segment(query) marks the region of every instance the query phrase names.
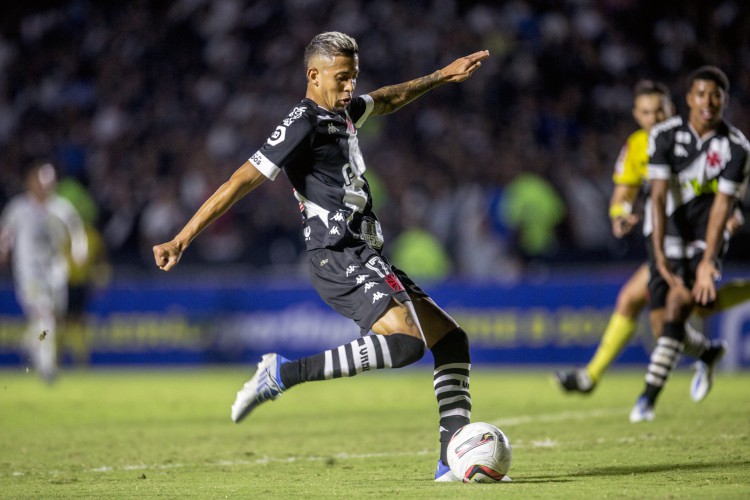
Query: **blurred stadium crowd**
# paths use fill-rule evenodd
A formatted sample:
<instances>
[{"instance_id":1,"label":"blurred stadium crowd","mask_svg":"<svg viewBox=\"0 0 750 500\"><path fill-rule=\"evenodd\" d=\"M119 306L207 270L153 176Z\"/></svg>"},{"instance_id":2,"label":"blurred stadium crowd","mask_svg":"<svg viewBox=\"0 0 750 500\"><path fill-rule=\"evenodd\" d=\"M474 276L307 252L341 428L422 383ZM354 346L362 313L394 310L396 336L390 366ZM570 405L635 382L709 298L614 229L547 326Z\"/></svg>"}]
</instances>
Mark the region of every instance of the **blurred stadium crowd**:
<instances>
[{"instance_id":1,"label":"blurred stadium crowd","mask_svg":"<svg viewBox=\"0 0 750 500\"><path fill-rule=\"evenodd\" d=\"M359 93L426 74L464 54L487 48L492 56L466 84L442 87L390 117L371 119L359 136L387 239L395 245L412 231L427 230L425 247L448 256L441 270L465 276L508 277L521 271L526 263L598 262L643 257L643 245L637 236L618 242L611 235L607 212L612 167L623 141L636 126L631 117L631 88L638 78L660 79L670 86L679 111L683 109L683 77L701 64L716 64L728 73L732 84L728 121L750 134L750 5L743 1L532 0L490 1L428 0L335 1L331 0L197 0L104 2L73 0L4 6L0 34L0 206L21 190L21 167L29 157L52 157L62 176L79 180L88 190L98 209L97 222L113 263L152 268L151 245L170 239L208 195L257 149L293 105L304 96L303 49L315 33L334 29L354 35L360 44ZM296 266L303 249L297 205L285 178L259 188L199 238L184 259L194 263L246 264L256 268ZM746 227L733 248L735 256L750 256Z\"/></svg>"}]
</instances>

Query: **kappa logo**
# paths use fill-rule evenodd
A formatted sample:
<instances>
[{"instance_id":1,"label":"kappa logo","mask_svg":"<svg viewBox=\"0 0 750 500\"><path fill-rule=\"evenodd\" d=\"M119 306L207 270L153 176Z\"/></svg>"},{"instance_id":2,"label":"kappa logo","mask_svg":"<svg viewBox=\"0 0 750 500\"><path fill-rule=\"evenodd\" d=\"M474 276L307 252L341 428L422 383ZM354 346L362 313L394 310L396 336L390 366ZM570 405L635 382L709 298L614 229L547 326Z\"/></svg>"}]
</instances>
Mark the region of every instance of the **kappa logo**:
<instances>
[{"instance_id":1,"label":"kappa logo","mask_svg":"<svg viewBox=\"0 0 750 500\"><path fill-rule=\"evenodd\" d=\"M372 288L377 285L373 282L369 282L365 284L364 289L365 292L369 291Z\"/></svg>"},{"instance_id":2,"label":"kappa logo","mask_svg":"<svg viewBox=\"0 0 750 500\"><path fill-rule=\"evenodd\" d=\"M329 232L329 234L334 235L340 235L340 232L338 227L336 226L332 226Z\"/></svg>"},{"instance_id":3,"label":"kappa logo","mask_svg":"<svg viewBox=\"0 0 750 500\"><path fill-rule=\"evenodd\" d=\"M356 271L358 267L353 265L351 265L347 267L346 272L346 277L349 277L351 273L352 273Z\"/></svg>"},{"instance_id":4,"label":"kappa logo","mask_svg":"<svg viewBox=\"0 0 750 500\"><path fill-rule=\"evenodd\" d=\"M327 126L328 133L331 134L336 134L338 133L338 129L333 123L329 123Z\"/></svg>"},{"instance_id":5,"label":"kappa logo","mask_svg":"<svg viewBox=\"0 0 750 500\"><path fill-rule=\"evenodd\" d=\"M355 280L357 284L361 284L370 276L366 274L360 274L362 275L358 275Z\"/></svg>"},{"instance_id":6,"label":"kappa logo","mask_svg":"<svg viewBox=\"0 0 750 500\"><path fill-rule=\"evenodd\" d=\"M379 300L387 296L387 294L381 292L377 292L373 294L372 302L373 304L377 302Z\"/></svg>"},{"instance_id":7,"label":"kappa logo","mask_svg":"<svg viewBox=\"0 0 750 500\"><path fill-rule=\"evenodd\" d=\"M677 143L684 144L690 144L692 139L691 135L689 132L683 131L677 131L675 135L675 140Z\"/></svg>"},{"instance_id":8,"label":"kappa logo","mask_svg":"<svg viewBox=\"0 0 750 500\"><path fill-rule=\"evenodd\" d=\"M329 261L329 259L324 259L320 261L320 265L321 267L326 265Z\"/></svg>"},{"instance_id":9,"label":"kappa logo","mask_svg":"<svg viewBox=\"0 0 750 500\"><path fill-rule=\"evenodd\" d=\"M279 125L270 137L268 138L267 143L272 146L277 145L285 140L286 127Z\"/></svg>"},{"instance_id":10,"label":"kappa logo","mask_svg":"<svg viewBox=\"0 0 750 500\"><path fill-rule=\"evenodd\" d=\"M344 221L344 216L342 212L337 212L332 218L333 221L341 222Z\"/></svg>"}]
</instances>

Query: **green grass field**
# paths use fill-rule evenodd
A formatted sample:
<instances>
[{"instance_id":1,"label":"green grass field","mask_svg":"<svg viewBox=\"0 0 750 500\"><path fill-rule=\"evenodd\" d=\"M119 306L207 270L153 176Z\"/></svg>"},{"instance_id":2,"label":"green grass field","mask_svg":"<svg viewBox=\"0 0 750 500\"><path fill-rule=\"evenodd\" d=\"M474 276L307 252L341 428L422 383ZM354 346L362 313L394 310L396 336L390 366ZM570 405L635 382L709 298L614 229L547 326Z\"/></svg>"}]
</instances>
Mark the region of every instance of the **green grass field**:
<instances>
[{"instance_id":1,"label":"green grass field","mask_svg":"<svg viewBox=\"0 0 750 500\"><path fill-rule=\"evenodd\" d=\"M251 371L240 366L216 369L67 371L51 388L42 384L34 375L17 370L0 370L0 498L568 498L750 498L750 374L718 374L712 395L699 405L688 397L689 371L676 371L660 401L655 422L632 425L627 416L642 383L642 372L612 372L591 397L562 395L549 381L550 371L498 371L476 366L472 376L473 420L491 422L505 431L513 447L512 482L488 485L432 482L438 452L436 410L428 366L398 372L370 373L352 379L306 384L263 406L238 426L230 421L229 411L234 395Z\"/></svg>"}]
</instances>

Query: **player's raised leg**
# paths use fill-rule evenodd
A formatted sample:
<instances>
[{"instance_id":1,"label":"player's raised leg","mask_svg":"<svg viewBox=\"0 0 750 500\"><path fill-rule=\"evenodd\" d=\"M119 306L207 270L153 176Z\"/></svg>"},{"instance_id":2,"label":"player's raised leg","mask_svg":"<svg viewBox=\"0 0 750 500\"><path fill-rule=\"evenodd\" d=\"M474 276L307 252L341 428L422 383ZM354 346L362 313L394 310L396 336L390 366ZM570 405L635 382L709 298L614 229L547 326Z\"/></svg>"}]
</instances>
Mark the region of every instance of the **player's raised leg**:
<instances>
[{"instance_id":1,"label":"player's raised leg","mask_svg":"<svg viewBox=\"0 0 750 500\"><path fill-rule=\"evenodd\" d=\"M261 403L277 399L284 391L304 382L328 380L344 377L350 377L366 371L404 367L419 360L425 352L425 346L421 338L402 333L366 335L354 341L314 355L294 360L289 360L275 353L265 354L254 375L238 392L231 411L232 420L238 423L242 420Z\"/></svg>"}]
</instances>

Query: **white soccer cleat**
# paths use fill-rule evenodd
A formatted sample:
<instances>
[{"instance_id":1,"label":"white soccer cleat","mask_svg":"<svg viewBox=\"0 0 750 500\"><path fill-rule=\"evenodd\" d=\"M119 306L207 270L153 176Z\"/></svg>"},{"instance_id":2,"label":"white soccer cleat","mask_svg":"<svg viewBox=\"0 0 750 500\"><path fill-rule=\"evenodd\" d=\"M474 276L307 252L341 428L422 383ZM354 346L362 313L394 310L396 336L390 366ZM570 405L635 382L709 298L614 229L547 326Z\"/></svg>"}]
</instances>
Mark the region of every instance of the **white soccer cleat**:
<instances>
[{"instance_id":1,"label":"white soccer cleat","mask_svg":"<svg viewBox=\"0 0 750 500\"><path fill-rule=\"evenodd\" d=\"M712 387L713 381L713 372L715 367L721 359L726 351L727 347L726 341L722 341L709 348L711 352L710 362L698 361L694 364L695 373L691 382L690 389L690 396L693 401L699 402L706 398Z\"/></svg>"},{"instance_id":2,"label":"white soccer cleat","mask_svg":"<svg viewBox=\"0 0 750 500\"><path fill-rule=\"evenodd\" d=\"M644 397L640 397L631 411L629 417L630 423L649 422L654 420L655 416L654 406L648 403L647 399Z\"/></svg>"},{"instance_id":3,"label":"white soccer cleat","mask_svg":"<svg viewBox=\"0 0 750 500\"><path fill-rule=\"evenodd\" d=\"M263 356L254 375L238 392L234 403L231 408L231 417L235 424L239 422L258 406L267 401L277 399L286 388L281 381L279 370L281 364L288 360L274 353L270 353Z\"/></svg>"}]
</instances>

